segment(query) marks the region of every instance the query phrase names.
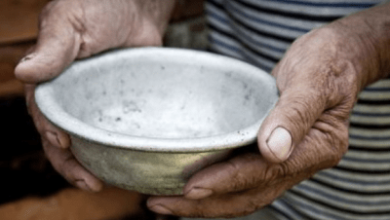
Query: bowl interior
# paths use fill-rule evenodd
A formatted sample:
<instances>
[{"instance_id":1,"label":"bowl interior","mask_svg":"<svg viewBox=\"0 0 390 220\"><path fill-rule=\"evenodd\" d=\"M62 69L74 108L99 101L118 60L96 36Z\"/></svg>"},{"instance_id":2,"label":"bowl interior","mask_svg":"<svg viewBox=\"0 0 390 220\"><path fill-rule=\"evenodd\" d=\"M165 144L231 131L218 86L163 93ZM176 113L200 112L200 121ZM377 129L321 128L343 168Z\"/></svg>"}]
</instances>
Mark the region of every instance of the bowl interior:
<instances>
[{"instance_id":1,"label":"bowl interior","mask_svg":"<svg viewBox=\"0 0 390 220\"><path fill-rule=\"evenodd\" d=\"M59 77L50 83L51 93L52 98L63 111L80 121L92 127L119 134L137 137L173 139L186 139L208 137L226 134L244 129L262 120L274 105L277 99L277 91L273 78L259 69L239 61L206 53L181 50L153 48L149 49L135 49L104 55L78 62L70 67Z\"/></svg>"}]
</instances>

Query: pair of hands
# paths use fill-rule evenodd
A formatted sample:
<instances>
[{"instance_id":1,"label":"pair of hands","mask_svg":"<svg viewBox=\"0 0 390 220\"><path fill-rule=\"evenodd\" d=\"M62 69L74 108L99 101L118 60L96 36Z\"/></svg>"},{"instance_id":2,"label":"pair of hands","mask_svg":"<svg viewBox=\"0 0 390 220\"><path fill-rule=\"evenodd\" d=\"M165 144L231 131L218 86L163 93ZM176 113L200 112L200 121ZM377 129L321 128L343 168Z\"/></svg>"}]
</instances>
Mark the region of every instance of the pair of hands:
<instances>
[{"instance_id":1,"label":"pair of hands","mask_svg":"<svg viewBox=\"0 0 390 220\"><path fill-rule=\"evenodd\" d=\"M270 203L288 189L322 169L336 165L348 147L348 117L360 87L355 67L343 58L344 41L330 26L313 31L303 36L294 43L272 73L276 78L281 97L276 106L264 122L258 134L258 146L261 153L251 152L237 155L230 160L213 165L195 174L185 186L184 196L172 197L149 197L147 205L151 210L161 214L196 217L232 217L248 214ZM84 190L97 191L102 189L103 183L82 167L75 159L69 149L70 141L68 135L51 124L42 116L34 101L34 84L48 80L56 76L74 60L90 56L110 48L161 45L163 33L175 1L145 1L141 0L129 1L125 0L107 1L80 0L64 1L58 0L48 4L41 14L39 35L36 47L20 62L15 71L16 77L26 83L26 95L29 111L41 136L44 150L53 167L71 183Z\"/></svg>"}]
</instances>

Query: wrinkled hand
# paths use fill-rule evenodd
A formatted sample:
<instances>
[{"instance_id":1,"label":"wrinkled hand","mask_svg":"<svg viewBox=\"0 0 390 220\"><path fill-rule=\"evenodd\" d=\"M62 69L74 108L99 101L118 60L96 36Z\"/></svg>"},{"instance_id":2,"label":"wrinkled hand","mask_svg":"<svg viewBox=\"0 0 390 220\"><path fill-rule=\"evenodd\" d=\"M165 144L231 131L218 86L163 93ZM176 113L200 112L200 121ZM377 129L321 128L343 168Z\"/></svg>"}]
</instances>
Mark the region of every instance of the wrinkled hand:
<instances>
[{"instance_id":1,"label":"wrinkled hand","mask_svg":"<svg viewBox=\"0 0 390 220\"><path fill-rule=\"evenodd\" d=\"M336 165L346 151L348 144L348 119L350 111L355 101L358 90L355 68L349 60L344 58L344 54L349 52L349 48L342 47L343 43L331 29L324 28L315 30L303 36L294 43L281 61L272 72L277 79L277 85L280 91L280 99L276 106L264 122L259 132L258 139L258 144L261 154L248 152L237 156L227 161L213 165L195 174L189 181L184 189L184 196L178 197L153 197L148 200L148 207L157 213L191 217L232 217L246 215L269 204L285 191L301 181L308 178L319 170Z\"/></svg>"},{"instance_id":2,"label":"wrinkled hand","mask_svg":"<svg viewBox=\"0 0 390 220\"><path fill-rule=\"evenodd\" d=\"M40 17L39 34L37 44L32 53L23 58L15 70L15 77L31 85L26 85L26 97L29 111L42 138L42 142L45 153L55 169L71 183L83 189L93 191L99 191L103 186L102 182L87 171L76 161L69 149L70 140L68 135L48 122L38 109L34 100L34 84L48 80L60 74L70 63L79 58L84 58L111 48L145 46L161 46L163 33L175 1L171 0L162 2L149 0L135 0L131 1L125 0L105 1L83 0L57 0L49 3L42 12Z\"/></svg>"}]
</instances>

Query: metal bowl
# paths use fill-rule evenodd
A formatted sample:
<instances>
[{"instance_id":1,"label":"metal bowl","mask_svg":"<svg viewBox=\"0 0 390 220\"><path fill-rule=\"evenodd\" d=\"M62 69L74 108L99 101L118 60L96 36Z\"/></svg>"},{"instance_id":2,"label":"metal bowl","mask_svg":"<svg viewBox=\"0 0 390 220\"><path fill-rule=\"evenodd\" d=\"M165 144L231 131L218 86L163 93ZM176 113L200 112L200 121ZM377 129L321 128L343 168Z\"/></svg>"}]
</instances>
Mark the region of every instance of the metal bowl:
<instances>
[{"instance_id":1,"label":"metal bowl","mask_svg":"<svg viewBox=\"0 0 390 220\"><path fill-rule=\"evenodd\" d=\"M139 48L113 51L74 63L58 77L51 81L38 86L35 95L38 106L47 119L70 134L72 143L71 149L78 161L95 175L107 183L130 190L135 190L145 194L164 195L181 195L183 187L193 173L211 164L226 158L230 150L254 142L261 123L278 99L278 94L274 78L260 69L238 60L209 53L189 50L161 48Z\"/></svg>"}]
</instances>

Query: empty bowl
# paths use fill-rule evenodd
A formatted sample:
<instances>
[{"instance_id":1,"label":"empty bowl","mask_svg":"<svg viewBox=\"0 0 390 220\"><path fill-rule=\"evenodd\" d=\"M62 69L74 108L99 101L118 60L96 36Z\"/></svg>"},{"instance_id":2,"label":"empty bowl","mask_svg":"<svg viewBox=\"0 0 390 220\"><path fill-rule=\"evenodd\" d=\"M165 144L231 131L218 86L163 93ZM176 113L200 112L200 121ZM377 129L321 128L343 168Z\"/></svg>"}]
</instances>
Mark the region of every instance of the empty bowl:
<instances>
[{"instance_id":1,"label":"empty bowl","mask_svg":"<svg viewBox=\"0 0 390 220\"><path fill-rule=\"evenodd\" d=\"M196 171L226 158L231 150L254 142L262 122L279 98L274 78L260 69L244 62L234 59L209 53L190 50L161 48L140 48L111 51L91 58L75 62L58 77L37 87L35 97L38 107L49 121L70 134L72 144L71 149L77 160L92 173L107 183L129 190L135 190L145 194L164 195L180 195L186 182Z\"/></svg>"}]
</instances>

